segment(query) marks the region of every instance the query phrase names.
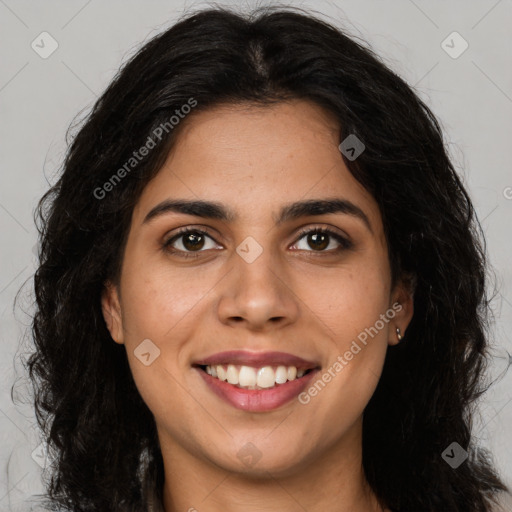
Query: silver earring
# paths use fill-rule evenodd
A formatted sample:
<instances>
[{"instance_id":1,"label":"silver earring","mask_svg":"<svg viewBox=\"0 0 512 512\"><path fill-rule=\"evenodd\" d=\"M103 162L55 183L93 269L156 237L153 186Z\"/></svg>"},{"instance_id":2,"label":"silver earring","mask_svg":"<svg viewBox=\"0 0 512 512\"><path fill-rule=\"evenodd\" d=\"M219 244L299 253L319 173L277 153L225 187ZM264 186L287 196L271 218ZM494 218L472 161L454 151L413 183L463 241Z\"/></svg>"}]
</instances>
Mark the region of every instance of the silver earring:
<instances>
[{"instance_id":1,"label":"silver earring","mask_svg":"<svg viewBox=\"0 0 512 512\"><path fill-rule=\"evenodd\" d=\"M400 342L402 339L403 338L401 332L400 328L396 328L396 332L398 341Z\"/></svg>"}]
</instances>

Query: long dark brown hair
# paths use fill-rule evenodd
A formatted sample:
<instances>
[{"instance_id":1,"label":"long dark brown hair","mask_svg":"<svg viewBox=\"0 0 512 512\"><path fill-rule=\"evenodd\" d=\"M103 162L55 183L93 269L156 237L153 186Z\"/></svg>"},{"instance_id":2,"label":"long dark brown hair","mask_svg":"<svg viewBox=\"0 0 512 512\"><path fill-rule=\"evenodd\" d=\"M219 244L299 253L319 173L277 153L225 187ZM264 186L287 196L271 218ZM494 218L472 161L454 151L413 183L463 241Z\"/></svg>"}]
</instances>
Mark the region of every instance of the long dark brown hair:
<instances>
[{"instance_id":1,"label":"long dark brown hair","mask_svg":"<svg viewBox=\"0 0 512 512\"><path fill-rule=\"evenodd\" d=\"M37 418L56 460L48 486L48 503L77 512L145 510L143 481L160 493L163 482L163 464L153 416L135 388L124 347L112 342L101 313L100 298L106 280L117 281L132 211L144 187L157 172L179 134L179 126L165 130L153 149L117 182L111 178L171 115L193 99L195 112L230 103L272 104L290 99L307 99L338 117L341 140L354 133L367 147L356 161L345 160L349 170L377 201L384 223L394 280L406 274L415 278L414 315L403 342L388 350L381 380L363 415L363 466L369 484L383 505L405 512L489 512L491 496L504 488L485 451L476 447L471 436L473 405L484 389L482 379L486 359L488 306L485 253L471 201L445 150L441 129L433 114L406 83L380 61L365 45L311 14L293 8L264 8L245 15L217 7L189 15L144 45L124 66L99 99L69 145L60 179L40 201L36 218L40 233L40 263L34 279L37 308L32 327L35 349L27 363L34 387ZM469 453L468 459L454 470L441 455L455 441Z\"/></svg>"}]
</instances>

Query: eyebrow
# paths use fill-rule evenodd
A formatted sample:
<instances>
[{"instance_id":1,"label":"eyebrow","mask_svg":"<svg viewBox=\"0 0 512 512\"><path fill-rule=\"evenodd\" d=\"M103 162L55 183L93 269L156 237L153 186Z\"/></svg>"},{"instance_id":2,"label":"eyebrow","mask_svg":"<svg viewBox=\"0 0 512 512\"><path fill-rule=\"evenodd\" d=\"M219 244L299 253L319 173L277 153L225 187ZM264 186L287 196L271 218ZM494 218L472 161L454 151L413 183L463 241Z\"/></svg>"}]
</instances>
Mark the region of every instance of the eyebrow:
<instances>
[{"instance_id":1,"label":"eyebrow","mask_svg":"<svg viewBox=\"0 0 512 512\"><path fill-rule=\"evenodd\" d=\"M285 222L308 216L316 216L339 213L350 215L360 219L372 233L372 228L368 217L363 210L351 202L345 199L335 198L331 199L314 199L295 202L284 206L279 213L277 217L273 217L277 226ZM235 213L219 203L210 201L198 200L165 200L152 208L143 220L143 224L148 223L155 218L168 213L179 213L194 216L225 221L232 222L236 219Z\"/></svg>"}]
</instances>

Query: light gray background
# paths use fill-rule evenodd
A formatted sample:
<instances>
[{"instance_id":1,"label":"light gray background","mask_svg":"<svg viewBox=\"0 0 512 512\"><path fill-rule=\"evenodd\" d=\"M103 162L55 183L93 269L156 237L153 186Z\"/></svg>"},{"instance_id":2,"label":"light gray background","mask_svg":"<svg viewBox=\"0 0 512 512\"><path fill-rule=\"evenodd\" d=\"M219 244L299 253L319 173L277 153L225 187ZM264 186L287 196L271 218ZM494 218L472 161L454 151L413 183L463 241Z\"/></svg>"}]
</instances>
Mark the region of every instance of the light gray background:
<instances>
[{"instance_id":1,"label":"light gray background","mask_svg":"<svg viewBox=\"0 0 512 512\"><path fill-rule=\"evenodd\" d=\"M65 130L78 112L91 106L124 61L145 40L173 23L184 9L195 10L207 4L173 1L44 1L0 0L0 148L0 238L1 242L0 289L1 336L0 383L0 511L28 510L27 498L42 491L39 441L23 369L17 359L29 350L30 339L19 345L30 321L30 280L35 268L33 249L37 237L32 217L35 203L55 179L65 151ZM493 303L496 319L493 331L497 348L492 371L495 376L509 368L508 353L512 353L512 285L511 260L512 182L511 165L512 85L511 46L512 6L511 0L445 1L408 0L290 2L296 6L312 7L353 34L365 38L398 74L414 87L440 119L454 162L467 183L486 234L491 262L498 278L499 291ZM512 370L484 397L474 430L482 445L489 447L506 482L512 485ZM467 50L456 59L448 55L440 44L455 30L470 44ZM30 46L44 30L58 42L58 50L44 60ZM27 283L20 296L20 305L13 314L13 299L23 283ZM257 4L251 1L222 3L249 8ZM461 40L448 41L454 51L461 48ZM16 382L14 404L10 397L11 383Z\"/></svg>"}]
</instances>

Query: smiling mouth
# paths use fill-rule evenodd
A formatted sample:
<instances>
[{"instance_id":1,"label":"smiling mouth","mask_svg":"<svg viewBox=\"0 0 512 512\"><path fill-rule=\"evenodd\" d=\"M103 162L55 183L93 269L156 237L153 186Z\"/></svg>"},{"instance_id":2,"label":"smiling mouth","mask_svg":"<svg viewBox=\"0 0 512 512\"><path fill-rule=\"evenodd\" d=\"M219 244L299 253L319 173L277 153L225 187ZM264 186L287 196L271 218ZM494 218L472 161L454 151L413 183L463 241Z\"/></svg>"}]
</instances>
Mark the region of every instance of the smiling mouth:
<instances>
[{"instance_id":1,"label":"smiling mouth","mask_svg":"<svg viewBox=\"0 0 512 512\"><path fill-rule=\"evenodd\" d=\"M217 364L213 365L195 365L200 369L215 379L221 381L226 382L237 388L249 390L262 390L275 388L292 381L301 379L317 368L302 368L291 365L266 366L256 367L232 364Z\"/></svg>"}]
</instances>

